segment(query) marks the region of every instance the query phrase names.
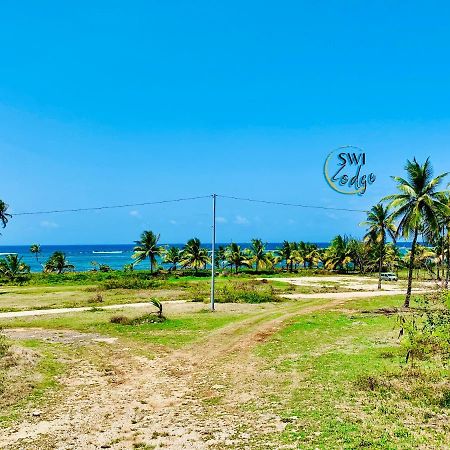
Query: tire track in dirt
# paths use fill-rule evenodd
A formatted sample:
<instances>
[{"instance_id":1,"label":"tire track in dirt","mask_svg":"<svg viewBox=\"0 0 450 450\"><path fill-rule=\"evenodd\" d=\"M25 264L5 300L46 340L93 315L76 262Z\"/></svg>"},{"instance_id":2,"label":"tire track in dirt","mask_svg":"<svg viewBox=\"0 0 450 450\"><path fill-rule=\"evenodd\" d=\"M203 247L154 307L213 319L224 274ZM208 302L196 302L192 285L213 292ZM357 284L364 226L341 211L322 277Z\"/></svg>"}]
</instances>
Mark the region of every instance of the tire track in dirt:
<instances>
[{"instance_id":1,"label":"tire track in dirt","mask_svg":"<svg viewBox=\"0 0 450 450\"><path fill-rule=\"evenodd\" d=\"M339 306L346 302L343 298L311 305L297 304L285 305L226 326L211 333L201 341L152 360L127 354L127 349L116 346L111 351L111 363L120 370L107 376L92 365L79 361L61 381L65 386L39 418L30 418L0 435L0 449L97 449L101 448L130 449L137 443L146 443L156 448L187 449L226 448L249 439L249 430L260 433L283 429L280 418L261 412L248 413L242 405L258 396L255 380L258 362L251 349L278 331L292 318Z\"/></svg>"}]
</instances>

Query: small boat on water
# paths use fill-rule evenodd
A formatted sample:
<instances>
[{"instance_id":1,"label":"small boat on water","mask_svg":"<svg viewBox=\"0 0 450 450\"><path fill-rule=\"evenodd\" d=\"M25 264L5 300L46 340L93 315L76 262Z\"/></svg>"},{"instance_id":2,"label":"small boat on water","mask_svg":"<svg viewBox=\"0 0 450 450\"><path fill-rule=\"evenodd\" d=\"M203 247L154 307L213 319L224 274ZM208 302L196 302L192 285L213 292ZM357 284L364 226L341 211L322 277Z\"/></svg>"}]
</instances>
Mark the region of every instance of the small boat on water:
<instances>
[{"instance_id":1,"label":"small boat on water","mask_svg":"<svg viewBox=\"0 0 450 450\"><path fill-rule=\"evenodd\" d=\"M2 252L1 254L0 252L0 256L13 255L18 255L18 253L14 252Z\"/></svg>"},{"instance_id":2,"label":"small boat on water","mask_svg":"<svg viewBox=\"0 0 450 450\"><path fill-rule=\"evenodd\" d=\"M117 251L97 251L95 250L91 252L94 254L121 254L124 252L119 250Z\"/></svg>"}]
</instances>

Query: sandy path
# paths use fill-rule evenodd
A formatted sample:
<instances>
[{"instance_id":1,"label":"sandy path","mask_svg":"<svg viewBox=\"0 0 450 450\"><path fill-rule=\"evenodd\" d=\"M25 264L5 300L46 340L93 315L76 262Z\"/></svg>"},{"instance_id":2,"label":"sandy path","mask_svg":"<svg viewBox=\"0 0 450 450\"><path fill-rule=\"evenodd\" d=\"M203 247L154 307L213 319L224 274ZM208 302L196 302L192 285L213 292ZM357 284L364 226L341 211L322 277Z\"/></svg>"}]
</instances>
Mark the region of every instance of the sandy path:
<instances>
[{"instance_id":1,"label":"sandy path","mask_svg":"<svg viewBox=\"0 0 450 450\"><path fill-rule=\"evenodd\" d=\"M33 310L20 311L4 312L0 313L0 319L5 318L12 318L32 316L37 316L57 314L78 312L89 311L94 307L84 307L62 308L43 309ZM108 310L113 310L125 308L138 308L149 307L151 304L148 302L142 302L138 303L128 303L111 305L103 306L96 306L95 308L99 309ZM164 304L168 303L173 304L186 303L186 300L173 300L169 302L161 302Z\"/></svg>"},{"instance_id":2,"label":"sandy path","mask_svg":"<svg viewBox=\"0 0 450 450\"><path fill-rule=\"evenodd\" d=\"M265 311L216 331L200 342L152 360L130 356L126 348L116 345L109 349L116 370L112 377L98 372L95 368L80 361L62 381L66 387L56 400L48 402L39 418L26 414L26 420L13 428L1 431L0 447L7 449L97 449L101 448L130 449L137 443L145 443L160 448L180 449L235 448L237 444L245 446L253 433L260 435L283 429L284 425L278 416L265 414L262 409L255 412L242 407L249 400L258 399L260 394L254 379L258 360L250 350L281 328L290 318L341 305L345 300L336 299L316 305L291 304ZM215 398L221 398L220 404L215 403Z\"/></svg>"},{"instance_id":3,"label":"sandy path","mask_svg":"<svg viewBox=\"0 0 450 450\"><path fill-rule=\"evenodd\" d=\"M378 281L373 278L342 275L344 276L297 277L285 278L261 278L261 280L284 282L297 286L308 287L317 287L326 286L328 282L337 285L342 289L349 289L344 292L339 292L313 293L309 294L301 293L285 294L281 297L294 300L297 299L332 299L363 298L405 294L406 288L397 283L387 282L383 282L381 290L378 290ZM420 282L419 287L413 288L412 294L421 294L435 287L434 282Z\"/></svg>"}]
</instances>

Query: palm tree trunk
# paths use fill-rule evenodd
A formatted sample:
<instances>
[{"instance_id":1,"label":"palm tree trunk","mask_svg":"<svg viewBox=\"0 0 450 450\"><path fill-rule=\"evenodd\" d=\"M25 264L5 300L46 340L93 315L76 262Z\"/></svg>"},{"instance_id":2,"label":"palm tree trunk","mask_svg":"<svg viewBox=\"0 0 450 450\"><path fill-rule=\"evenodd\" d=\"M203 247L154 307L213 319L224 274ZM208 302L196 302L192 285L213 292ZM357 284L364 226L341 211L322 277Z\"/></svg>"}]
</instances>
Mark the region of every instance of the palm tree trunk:
<instances>
[{"instance_id":1,"label":"palm tree trunk","mask_svg":"<svg viewBox=\"0 0 450 450\"><path fill-rule=\"evenodd\" d=\"M402 305L406 308L409 308L412 288L412 284L414 267L414 262L416 250L416 246L418 237L418 229L417 226L414 232L414 236L411 249L409 267L408 278L408 282L406 295L404 305Z\"/></svg>"},{"instance_id":2,"label":"palm tree trunk","mask_svg":"<svg viewBox=\"0 0 450 450\"><path fill-rule=\"evenodd\" d=\"M153 262L151 257L149 257L150 263L151 274L152 272L153 274Z\"/></svg>"},{"instance_id":3,"label":"palm tree trunk","mask_svg":"<svg viewBox=\"0 0 450 450\"><path fill-rule=\"evenodd\" d=\"M379 267L379 273L378 286L378 290L381 290L382 286L381 280L381 276L383 264L383 253L381 249L380 250Z\"/></svg>"},{"instance_id":4,"label":"palm tree trunk","mask_svg":"<svg viewBox=\"0 0 450 450\"><path fill-rule=\"evenodd\" d=\"M450 276L450 240L449 231L447 231L447 271L446 276L445 287L447 290L449 286Z\"/></svg>"}]
</instances>

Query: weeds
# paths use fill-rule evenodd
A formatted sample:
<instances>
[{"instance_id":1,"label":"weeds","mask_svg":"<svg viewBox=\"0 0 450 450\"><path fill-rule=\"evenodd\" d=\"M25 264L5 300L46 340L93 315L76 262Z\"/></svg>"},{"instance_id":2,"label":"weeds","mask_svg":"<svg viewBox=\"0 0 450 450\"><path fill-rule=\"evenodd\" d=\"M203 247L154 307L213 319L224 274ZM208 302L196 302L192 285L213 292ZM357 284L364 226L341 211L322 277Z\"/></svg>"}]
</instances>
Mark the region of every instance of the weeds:
<instances>
[{"instance_id":1,"label":"weeds","mask_svg":"<svg viewBox=\"0 0 450 450\"><path fill-rule=\"evenodd\" d=\"M252 283L239 283L226 285L218 290L217 301L225 303L250 303L257 304L255 303L277 302L281 300L274 294L274 290L272 286L264 283L256 282Z\"/></svg>"},{"instance_id":2,"label":"weeds","mask_svg":"<svg viewBox=\"0 0 450 450\"><path fill-rule=\"evenodd\" d=\"M157 323L161 323L167 320L164 316L153 313L148 313L137 317L133 318L123 315L115 315L110 318L110 322L116 324L133 326L146 324Z\"/></svg>"},{"instance_id":3,"label":"weeds","mask_svg":"<svg viewBox=\"0 0 450 450\"><path fill-rule=\"evenodd\" d=\"M400 332L400 336L406 353L405 357L406 361L413 364L417 360L425 360L433 358L438 359L446 366L450 359L450 309L448 305L448 292L441 292L427 295L421 300L417 300L418 306L412 313L399 315L398 321L401 327Z\"/></svg>"}]
</instances>

